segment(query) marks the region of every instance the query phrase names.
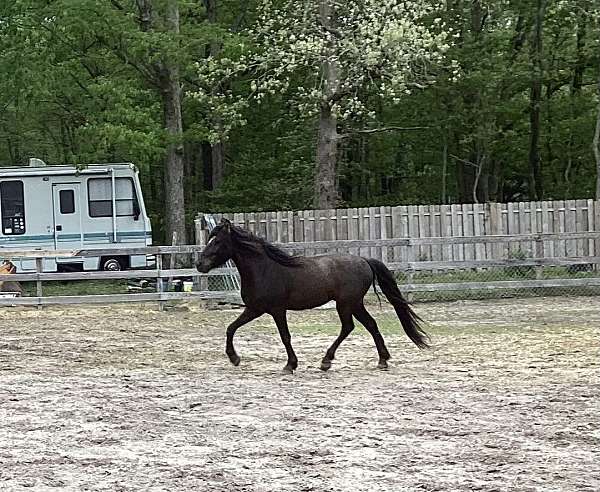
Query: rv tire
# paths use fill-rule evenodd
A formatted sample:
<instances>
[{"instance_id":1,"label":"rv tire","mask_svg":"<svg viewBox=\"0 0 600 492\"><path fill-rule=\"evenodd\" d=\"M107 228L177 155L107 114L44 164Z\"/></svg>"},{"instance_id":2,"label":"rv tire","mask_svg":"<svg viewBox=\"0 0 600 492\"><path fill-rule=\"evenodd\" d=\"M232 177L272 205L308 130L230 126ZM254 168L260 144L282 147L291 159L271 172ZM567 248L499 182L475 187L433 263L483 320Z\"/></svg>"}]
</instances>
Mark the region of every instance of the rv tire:
<instances>
[{"instance_id":1,"label":"rv tire","mask_svg":"<svg viewBox=\"0 0 600 492\"><path fill-rule=\"evenodd\" d=\"M103 257L101 260L101 269L104 271L117 271L126 270L126 265L122 258L108 257Z\"/></svg>"}]
</instances>

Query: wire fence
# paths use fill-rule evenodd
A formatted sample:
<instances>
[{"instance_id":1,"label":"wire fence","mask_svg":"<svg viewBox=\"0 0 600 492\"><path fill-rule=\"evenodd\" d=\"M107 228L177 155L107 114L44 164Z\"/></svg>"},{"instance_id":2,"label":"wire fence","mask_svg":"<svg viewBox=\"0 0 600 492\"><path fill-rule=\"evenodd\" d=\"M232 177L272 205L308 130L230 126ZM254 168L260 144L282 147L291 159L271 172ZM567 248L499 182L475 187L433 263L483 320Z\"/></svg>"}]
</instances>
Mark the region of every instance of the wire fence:
<instances>
[{"instance_id":1,"label":"wire fence","mask_svg":"<svg viewBox=\"0 0 600 492\"><path fill-rule=\"evenodd\" d=\"M510 266L490 268L457 269L445 271L421 271L413 273L395 272L401 290L408 293L409 300L420 301L447 301L473 299L486 299L520 297L561 296L600 296L600 272L592 265L575 264L570 266L549 266L545 267L527 266Z\"/></svg>"},{"instance_id":2,"label":"wire fence","mask_svg":"<svg viewBox=\"0 0 600 492\"><path fill-rule=\"evenodd\" d=\"M519 297L560 296L600 296L600 271L596 265L587 263L575 263L570 265L560 266L544 266L521 264L480 268L460 268L428 270L398 270L394 272L401 291L412 301L447 301L473 299L485 299ZM226 291L233 290L228 275L207 277L204 289L211 291Z\"/></svg>"}]
</instances>

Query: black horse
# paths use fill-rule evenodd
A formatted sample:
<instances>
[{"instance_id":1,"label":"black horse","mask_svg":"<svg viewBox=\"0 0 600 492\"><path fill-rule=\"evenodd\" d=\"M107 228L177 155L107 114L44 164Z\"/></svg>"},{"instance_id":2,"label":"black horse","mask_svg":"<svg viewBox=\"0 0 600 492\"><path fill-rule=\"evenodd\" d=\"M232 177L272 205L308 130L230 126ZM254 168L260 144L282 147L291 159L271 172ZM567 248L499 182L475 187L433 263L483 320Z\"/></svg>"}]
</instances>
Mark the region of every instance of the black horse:
<instances>
[{"instance_id":1,"label":"black horse","mask_svg":"<svg viewBox=\"0 0 600 492\"><path fill-rule=\"evenodd\" d=\"M292 373L297 366L297 358L291 344L291 338L287 324L286 311L311 309L335 299L342 326L340 334L327 351L321 363L321 370L329 370L338 347L354 328L353 317L363 324L373 337L379 356L379 369L386 369L390 355L375 320L364 307L363 299L371 285L375 286L375 279L395 310L408 337L420 348L427 348L427 336L420 326L420 320L402 296L391 271L380 261L352 255L325 255L312 257L292 256L274 245L224 219L210 233L207 245L200 256L196 266L200 272L205 273L232 258L241 276L241 295L246 307L239 317L227 327L226 353L233 364L237 366L241 362L233 344L233 338L238 328L267 312L273 317L289 358L283 373Z\"/></svg>"}]
</instances>

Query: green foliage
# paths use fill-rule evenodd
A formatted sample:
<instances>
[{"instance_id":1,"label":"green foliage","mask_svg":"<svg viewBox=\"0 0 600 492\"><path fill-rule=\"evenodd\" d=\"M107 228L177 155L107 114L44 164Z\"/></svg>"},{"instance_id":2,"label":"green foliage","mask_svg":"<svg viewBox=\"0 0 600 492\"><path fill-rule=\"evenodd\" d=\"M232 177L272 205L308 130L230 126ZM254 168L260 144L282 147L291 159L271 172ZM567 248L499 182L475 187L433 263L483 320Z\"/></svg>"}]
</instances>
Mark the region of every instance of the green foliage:
<instances>
[{"instance_id":1,"label":"green foliage","mask_svg":"<svg viewBox=\"0 0 600 492\"><path fill-rule=\"evenodd\" d=\"M158 17L152 30L145 28L138 1L130 0L17 0L0 4L0 162L18 166L34 155L55 164L130 160L141 168L145 194L157 231L163 226L164 153L168 143L157 77L165 59L178 66L182 84L188 221L200 210L258 210L308 207L311 201L316 135L313 114L323 94L319 65L331 50L319 34L318 2L262 1L179 1L180 33L170 32ZM438 14L427 9L413 19L424 26L422 31L407 29L422 49L443 43L446 62L418 67L418 78L394 78L393 67L409 44L400 23L380 23L395 1L340 4L350 36L339 39L341 86L347 89L339 103L340 133L347 135L340 144L338 178L343 204L361 206L385 204L529 199L530 91L532 76L532 29L537 2L533 0L454 1ZM589 0L547 2L542 34L541 161L546 199L584 198L594 195L595 171L591 144L596 117L600 37L597 2ZM216 190L204 184L211 165L206 150L217 141L225 145L225 179ZM170 0L152 0L154 12L164 12ZM367 134L350 131L369 127L390 129ZM285 8L302 3L307 10Z\"/></svg>"}]
</instances>

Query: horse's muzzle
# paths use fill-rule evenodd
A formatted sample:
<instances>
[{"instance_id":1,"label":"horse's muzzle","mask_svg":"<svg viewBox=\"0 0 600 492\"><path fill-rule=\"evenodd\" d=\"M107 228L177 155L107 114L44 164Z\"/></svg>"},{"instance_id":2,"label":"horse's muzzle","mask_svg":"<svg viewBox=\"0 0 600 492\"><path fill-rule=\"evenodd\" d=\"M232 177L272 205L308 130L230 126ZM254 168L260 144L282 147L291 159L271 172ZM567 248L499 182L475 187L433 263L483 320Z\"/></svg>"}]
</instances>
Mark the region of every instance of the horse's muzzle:
<instances>
[{"instance_id":1,"label":"horse's muzzle","mask_svg":"<svg viewBox=\"0 0 600 492\"><path fill-rule=\"evenodd\" d=\"M201 273L207 273L209 272L211 268L209 264L208 263L201 260L196 263L196 269Z\"/></svg>"}]
</instances>

